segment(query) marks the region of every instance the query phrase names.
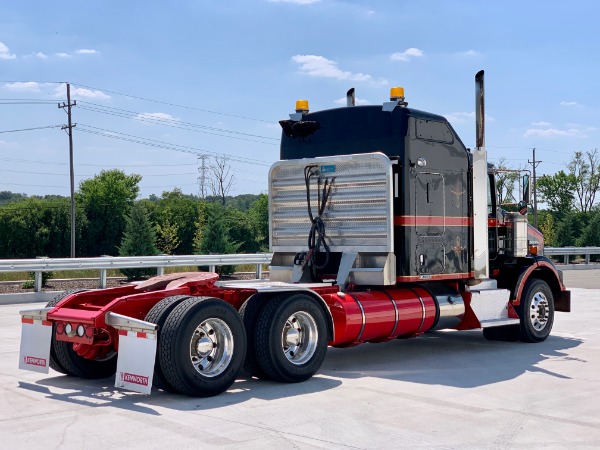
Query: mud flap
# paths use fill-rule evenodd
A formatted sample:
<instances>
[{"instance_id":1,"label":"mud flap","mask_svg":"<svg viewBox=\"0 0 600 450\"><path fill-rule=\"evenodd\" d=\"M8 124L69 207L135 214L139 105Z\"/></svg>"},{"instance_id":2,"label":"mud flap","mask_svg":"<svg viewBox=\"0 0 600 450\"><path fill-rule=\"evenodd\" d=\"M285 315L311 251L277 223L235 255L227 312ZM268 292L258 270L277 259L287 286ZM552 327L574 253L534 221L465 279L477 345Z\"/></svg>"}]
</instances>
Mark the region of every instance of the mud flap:
<instances>
[{"instance_id":1,"label":"mud flap","mask_svg":"<svg viewBox=\"0 0 600 450\"><path fill-rule=\"evenodd\" d=\"M47 312L52 308L46 308L34 310L26 310L20 312L22 325L19 362L19 369L43 373L49 373L50 348L52 335L52 323L46 320Z\"/></svg>"},{"instance_id":2,"label":"mud flap","mask_svg":"<svg viewBox=\"0 0 600 450\"><path fill-rule=\"evenodd\" d=\"M150 394L152 386L155 359L157 344L156 333L146 333L133 331L119 330L119 347L115 385L115 387L121 388L145 394Z\"/></svg>"},{"instance_id":3,"label":"mud flap","mask_svg":"<svg viewBox=\"0 0 600 450\"><path fill-rule=\"evenodd\" d=\"M107 313L106 322L119 330L119 343L115 387L145 394L151 394L157 344L156 325L151 323L112 313Z\"/></svg>"}]
</instances>

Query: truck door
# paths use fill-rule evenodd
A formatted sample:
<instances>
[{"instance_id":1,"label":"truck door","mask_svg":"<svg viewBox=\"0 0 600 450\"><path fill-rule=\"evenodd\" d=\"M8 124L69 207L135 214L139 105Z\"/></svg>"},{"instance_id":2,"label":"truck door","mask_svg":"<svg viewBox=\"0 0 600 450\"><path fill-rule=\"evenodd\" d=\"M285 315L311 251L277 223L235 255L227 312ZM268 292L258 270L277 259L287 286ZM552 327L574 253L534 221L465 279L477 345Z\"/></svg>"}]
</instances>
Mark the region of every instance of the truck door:
<instances>
[{"instance_id":1,"label":"truck door","mask_svg":"<svg viewBox=\"0 0 600 450\"><path fill-rule=\"evenodd\" d=\"M445 222L445 183L443 174L435 172L417 172L415 178L415 231L417 235L416 258L415 265L419 274L437 274L444 273L445 265L445 248L444 244Z\"/></svg>"}]
</instances>

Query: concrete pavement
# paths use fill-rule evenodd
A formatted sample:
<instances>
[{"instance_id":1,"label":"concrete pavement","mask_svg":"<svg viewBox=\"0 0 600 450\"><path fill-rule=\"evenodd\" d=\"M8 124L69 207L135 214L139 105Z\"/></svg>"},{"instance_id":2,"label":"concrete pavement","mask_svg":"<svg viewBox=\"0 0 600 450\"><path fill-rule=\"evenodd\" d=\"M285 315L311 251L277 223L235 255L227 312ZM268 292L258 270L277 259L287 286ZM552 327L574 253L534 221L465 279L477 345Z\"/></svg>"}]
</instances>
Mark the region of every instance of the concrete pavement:
<instances>
[{"instance_id":1,"label":"concrete pavement","mask_svg":"<svg viewBox=\"0 0 600 450\"><path fill-rule=\"evenodd\" d=\"M348 349L331 349L319 374L307 382L294 385L239 379L227 393L205 400L157 392L147 396L120 391L112 387L114 380L82 380L53 373L46 375L17 370L20 326L18 312L24 305L0 306L0 446L9 449L83 448L87 449L242 448L256 449L311 448L423 448L500 449L517 447L538 448L599 448L600 442L600 290L573 289L573 313L557 313L553 335L541 344L486 342L479 331L433 333L414 339L364 345Z\"/></svg>"}]
</instances>

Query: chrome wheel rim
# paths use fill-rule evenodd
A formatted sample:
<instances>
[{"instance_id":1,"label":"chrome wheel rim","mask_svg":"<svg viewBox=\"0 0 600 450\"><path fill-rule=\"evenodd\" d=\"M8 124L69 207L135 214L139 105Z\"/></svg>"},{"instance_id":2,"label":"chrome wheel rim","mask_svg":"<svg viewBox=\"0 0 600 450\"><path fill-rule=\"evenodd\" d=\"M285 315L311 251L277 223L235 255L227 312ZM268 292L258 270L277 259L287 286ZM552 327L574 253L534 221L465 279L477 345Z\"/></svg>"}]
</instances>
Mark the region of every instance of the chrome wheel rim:
<instances>
[{"instance_id":1,"label":"chrome wheel rim","mask_svg":"<svg viewBox=\"0 0 600 450\"><path fill-rule=\"evenodd\" d=\"M529 316L532 327L537 331L542 331L546 327L548 323L550 310L549 307L549 302L545 294L541 292L537 292L533 297L531 304L530 312Z\"/></svg>"},{"instance_id":2,"label":"chrome wheel rim","mask_svg":"<svg viewBox=\"0 0 600 450\"><path fill-rule=\"evenodd\" d=\"M214 377L219 375L224 372L232 360L234 343L233 335L231 330L224 320L216 318L211 318L202 322L194 331L190 344L190 357L192 364L197 372L206 377Z\"/></svg>"},{"instance_id":3,"label":"chrome wheel rim","mask_svg":"<svg viewBox=\"0 0 600 450\"><path fill-rule=\"evenodd\" d=\"M285 356L289 362L295 365L300 365L304 364L310 360L316 351L318 340L318 329L315 319L308 313L303 311L299 311L289 316L284 325L282 332L282 348Z\"/></svg>"}]
</instances>

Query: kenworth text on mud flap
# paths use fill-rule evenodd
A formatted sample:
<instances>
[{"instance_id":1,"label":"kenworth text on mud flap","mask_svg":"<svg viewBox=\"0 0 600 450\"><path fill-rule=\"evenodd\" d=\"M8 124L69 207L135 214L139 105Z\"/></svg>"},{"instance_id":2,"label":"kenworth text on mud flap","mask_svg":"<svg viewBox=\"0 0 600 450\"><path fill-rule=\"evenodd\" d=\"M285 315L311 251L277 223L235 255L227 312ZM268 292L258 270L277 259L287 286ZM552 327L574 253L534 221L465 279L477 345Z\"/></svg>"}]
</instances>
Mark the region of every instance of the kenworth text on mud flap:
<instances>
[{"instance_id":1,"label":"kenworth text on mud flap","mask_svg":"<svg viewBox=\"0 0 600 450\"><path fill-rule=\"evenodd\" d=\"M354 90L348 91L348 106L310 113L307 101L299 101L289 120L282 120L281 157L269 171L270 246L273 253L269 280L220 281L215 273L181 273L156 277L142 283L109 289L63 293L42 309L22 311L20 368L48 373L49 368L75 377L102 378L116 374L115 386L147 394L154 387L193 396L212 396L229 388L244 366L255 377L283 382L302 382L318 372L329 346L342 347L414 337L433 330L482 328L485 339L533 342L545 341L551 331L555 311L570 311L570 293L563 285L561 274L543 253L543 236L527 223L530 179L526 172L519 182L522 201L511 209L497 203L496 172L487 160L484 142L483 70L476 75L476 149L467 149L444 117L407 107L402 88L392 88L390 101L378 106L354 106Z\"/></svg>"}]
</instances>

